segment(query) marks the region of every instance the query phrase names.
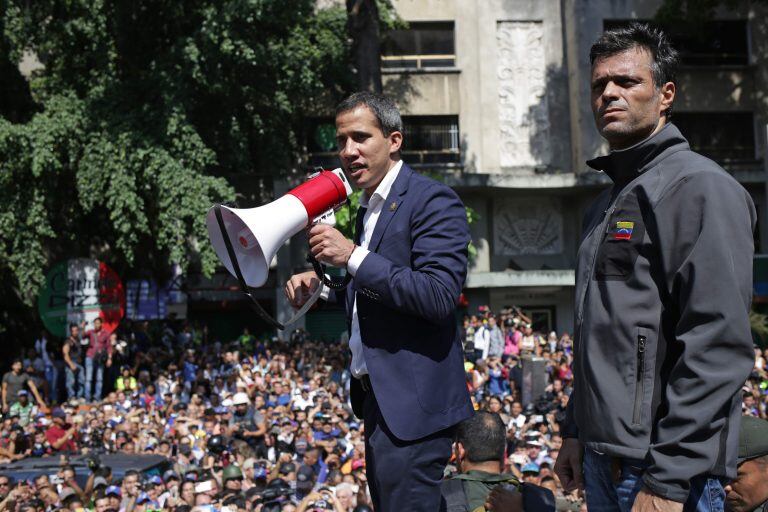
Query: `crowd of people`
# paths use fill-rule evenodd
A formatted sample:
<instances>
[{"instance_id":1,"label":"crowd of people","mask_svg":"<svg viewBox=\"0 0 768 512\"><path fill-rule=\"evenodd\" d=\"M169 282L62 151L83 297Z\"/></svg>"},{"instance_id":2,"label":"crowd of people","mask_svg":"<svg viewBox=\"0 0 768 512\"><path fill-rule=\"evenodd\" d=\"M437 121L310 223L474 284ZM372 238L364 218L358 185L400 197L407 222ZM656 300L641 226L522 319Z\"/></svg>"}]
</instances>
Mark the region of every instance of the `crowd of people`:
<instances>
[{"instance_id":1,"label":"crowd of people","mask_svg":"<svg viewBox=\"0 0 768 512\"><path fill-rule=\"evenodd\" d=\"M301 329L293 332L288 339L258 339L246 330L228 344L211 339L205 327L126 322L115 333L106 333L98 322L88 331L84 325L72 325L69 337L58 345L42 336L14 362L3 378L2 395L3 416L0 443L0 462L7 463L28 457L61 456L58 472L17 481L0 470L0 512L36 512L93 508L100 512L146 512L154 509L184 512L299 510L365 511L372 505L366 483L363 427L349 407L349 355L345 342L317 342ZM557 497L563 494L552 468L563 439L559 436L572 383L572 340L568 334L535 332L528 317L515 307L495 313L484 307L463 319L466 382L475 408L498 414L506 428L507 448L504 470L521 480L549 488ZM86 485L78 483L67 456L90 453L157 454L170 458L168 471L149 477L130 470L118 481L105 466L94 467ZM744 414L768 418L768 353L755 348L755 367L743 390ZM531 358L543 360L544 393L523 402L523 367Z\"/></svg>"}]
</instances>

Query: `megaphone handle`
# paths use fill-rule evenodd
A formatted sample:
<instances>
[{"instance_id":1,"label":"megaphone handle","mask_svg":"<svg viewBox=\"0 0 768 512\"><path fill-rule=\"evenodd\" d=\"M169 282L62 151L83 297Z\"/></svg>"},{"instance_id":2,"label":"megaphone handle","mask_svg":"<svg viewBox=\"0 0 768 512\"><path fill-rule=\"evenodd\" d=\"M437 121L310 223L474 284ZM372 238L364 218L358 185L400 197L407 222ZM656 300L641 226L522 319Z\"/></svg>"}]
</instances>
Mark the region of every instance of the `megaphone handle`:
<instances>
[{"instance_id":1,"label":"megaphone handle","mask_svg":"<svg viewBox=\"0 0 768 512\"><path fill-rule=\"evenodd\" d=\"M341 281L334 281L327 276L321 263L310 253L307 259L311 263L316 274L323 284L334 290L340 290L345 288L350 282L352 278L351 274L347 273Z\"/></svg>"},{"instance_id":2,"label":"megaphone handle","mask_svg":"<svg viewBox=\"0 0 768 512\"><path fill-rule=\"evenodd\" d=\"M320 285L300 309L290 318L284 322L284 326L289 326L304 315L317 301L320 297L324 288Z\"/></svg>"},{"instance_id":3,"label":"megaphone handle","mask_svg":"<svg viewBox=\"0 0 768 512\"><path fill-rule=\"evenodd\" d=\"M214 204L214 210L215 216L220 230L222 234L223 240L236 277L243 292L250 300L249 304L254 311L266 322L271 326L280 330L284 330L285 326L270 316L252 295L248 286L244 279L231 242L228 235L222 216L220 204Z\"/></svg>"}]
</instances>

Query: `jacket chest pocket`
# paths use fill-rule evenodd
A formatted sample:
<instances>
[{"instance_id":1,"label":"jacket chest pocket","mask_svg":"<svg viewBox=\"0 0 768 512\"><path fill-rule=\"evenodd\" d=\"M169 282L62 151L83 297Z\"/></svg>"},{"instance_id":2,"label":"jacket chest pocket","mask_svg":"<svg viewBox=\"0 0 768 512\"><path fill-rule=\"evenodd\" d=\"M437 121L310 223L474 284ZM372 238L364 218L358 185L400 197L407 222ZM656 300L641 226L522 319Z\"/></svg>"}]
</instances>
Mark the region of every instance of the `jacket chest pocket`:
<instances>
[{"instance_id":1,"label":"jacket chest pocket","mask_svg":"<svg viewBox=\"0 0 768 512\"><path fill-rule=\"evenodd\" d=\"M645 228L638 203L633 194L617 206L610 218L596 258L594 275L596 280L626 280L632 273L643 243Z\"/></svg>"}]
</instances>

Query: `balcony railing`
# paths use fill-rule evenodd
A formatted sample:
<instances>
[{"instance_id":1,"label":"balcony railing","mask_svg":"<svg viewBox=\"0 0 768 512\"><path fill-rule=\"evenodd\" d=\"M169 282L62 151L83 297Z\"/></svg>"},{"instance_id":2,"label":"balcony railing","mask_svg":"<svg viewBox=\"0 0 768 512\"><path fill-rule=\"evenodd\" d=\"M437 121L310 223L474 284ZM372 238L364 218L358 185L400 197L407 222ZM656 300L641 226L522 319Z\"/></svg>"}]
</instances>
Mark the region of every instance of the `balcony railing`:
<instances>
[{"instance_id":1,"label":"balcony railing","mask_svg":"<svg viewBox=\"0 0 768 512\"><path fill-rule=\"evenodd\" d=\"M403 161L414 167L455 167L461 164L461 156L458 149L454 150L448 149L446 150L425 150L403 151L402 154ZM340 166L338 152L315 152L308 155L307 165L310 167L322 167L329 170Z\"/></svg>"},{"instance_id":2,"label":"balcony railing","mask_svg":"<svg viewBox=\"0 0 768 512\"><path fill-rule=\"evenodd\" d=\"M381 57L381 64L383 69L421 69L436 68L455 67L455 55L449 54L443 55L387 55Z\"/></svg>"}]
</instances>

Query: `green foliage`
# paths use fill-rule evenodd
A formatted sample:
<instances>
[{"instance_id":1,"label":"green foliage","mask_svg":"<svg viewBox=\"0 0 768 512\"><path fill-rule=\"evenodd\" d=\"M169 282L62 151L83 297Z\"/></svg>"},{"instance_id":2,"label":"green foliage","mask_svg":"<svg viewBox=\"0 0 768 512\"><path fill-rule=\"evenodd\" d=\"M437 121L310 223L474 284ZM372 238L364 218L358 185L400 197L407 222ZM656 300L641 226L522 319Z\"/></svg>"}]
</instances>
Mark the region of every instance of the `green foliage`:
<instances>
[{"instance_id":1,"label":"green foliage","mask_svg":"<svg viewBox=\"0 0 768 512\"><path fill-rule=\"evenodd\" d=\"M217 262L207 237L204 216L212 202L235 199L235 191L225 178L237 178L239 193L269 195L273 176L297 172L302 154L302 119L352 89L344 8L316 10L314 0L271 0L118 1L114 0L0 0L0 91L14 95L0 102L0 269L5 302L21 301L31 306L48 268L62 258L95 257L105 260L123 276L151 274L159 277L175 263L211 274ZM31 50L43 65L26 84L14 69L25 50Z\"/></svg>"},{"instance_id":2,"label":"green foliage","mask_svg":"<svg viewBox=\"0 0 768 512\"><path fill-rule=\"evenodd\" d=\"M408 29L408 23L400 17L392 3L391 0L376 0L382 32L399 29Z\"/></svg>"},{"instance_id":3,"label":"green foliage","mask_svg":"<svg viewBox=\"0 0 768 512\"><path fill-rule=\"evenodd\" d=\"M356 219L356 214L360 204L360 196L362 192L361 190L355 190L349 198L349 205L344 207L337 211L335 215L336 219L336 228L346 237L350 239L354 239L354 231Z\"/></svg>"}]
</instances>

